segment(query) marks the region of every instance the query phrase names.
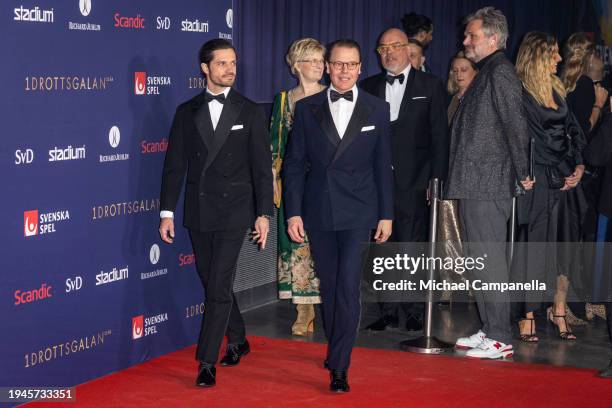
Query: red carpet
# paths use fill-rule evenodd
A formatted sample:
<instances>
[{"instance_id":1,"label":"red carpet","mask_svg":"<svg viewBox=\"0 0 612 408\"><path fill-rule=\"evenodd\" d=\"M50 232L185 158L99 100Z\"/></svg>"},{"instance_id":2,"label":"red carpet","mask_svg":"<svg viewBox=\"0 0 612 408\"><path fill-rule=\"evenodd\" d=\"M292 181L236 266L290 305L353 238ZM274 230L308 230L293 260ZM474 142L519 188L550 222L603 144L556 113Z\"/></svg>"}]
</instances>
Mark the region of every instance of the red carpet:
<instances>
[{"instance_id":1,"label":"red carpet","mask_svg":"<svg viewBox=\"0 0 612 408\"><path fill-rule=\"evenodd\" d=\"M202 407L302 407L307 408L330 407L468 407L566 407L612 407L612 380L596 379L594 370L586 370L495 361L483 361L445 356L428 356L396 351L355 348L349 378L352 389L349 394L332 394L328 392L328 375L322 367L326 345L312 343L256 337L249 337L252 351L237 367L217 367L217 386L210 389L198 389L194 383L197 368L193 346L76 387L77 403L59 404L48 403L43 406L90 407L161 407L165 408ZM36 402L27 407L44 405Z\"/></svg>"}]
</instances>

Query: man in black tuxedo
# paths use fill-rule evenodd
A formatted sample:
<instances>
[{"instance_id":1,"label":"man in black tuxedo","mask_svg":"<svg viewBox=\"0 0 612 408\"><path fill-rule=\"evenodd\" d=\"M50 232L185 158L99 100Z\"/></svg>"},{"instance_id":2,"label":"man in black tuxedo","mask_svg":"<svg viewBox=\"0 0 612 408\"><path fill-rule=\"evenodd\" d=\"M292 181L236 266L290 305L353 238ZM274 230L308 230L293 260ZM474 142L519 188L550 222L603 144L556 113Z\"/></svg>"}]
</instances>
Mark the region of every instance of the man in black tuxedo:
<instances>
[{"instance_id":1,"label":"man in black tuxedo","mask_svg":"<svg viewBox=\"0 0 612 408\"><path fill-rule=\"evenodd\" d=\"M348 392L347 372L360 318L360 280L363 260L362 245L369 241L372 230L377 229L374 237L377 242L385 242L391 234L393 211L389 113L389 105L355 86L361 69L360 48L354 40L338 40L330 46L326 70L332 82L328 90L303 99L296 103L292 133L289 139L283 166L284 194L289 237L296 242L303 242L305 229L309 237L312 254L320 284L324 328L328 343L327 365L331 378L330 390L334 392Z\"/></svg>"},{"instance_id":2,"label":"man in black tuxedo","mask_svg":"<svg viewBox=\"0 0 612 408\"><path fill-rule=\"evenodd\" d=\"M271 165L271 154L267 137L267 121L262 109L232 89L236 75L236 56L234 48L227 40L213 39L204 44L200 51L201 68L206 77L207 90L179 106L176 110L164 164L161 193L161 220L159 230L163 242L172 243L174 235L173 213L186 175L184 225L189 231L196 259L196 267L205 291L205 312L199 337L196 357L200 364L196 385L206 387L214 386L216 381L216 364L224 333L228 336L227 352L221 361L221 365L230 366L238 364L241 357L251 351L246 338L244 323L233 293L233 285L237 261L247 229L254 225L254 238L264 249L269 228L269 218L273 213L273 191Z\"/></svg>"},{"instance_id":3,"label":"man in black tuxedo","mask_svg":"<svg viewBox=\"0 0 612 408\"><path fill-rule=\"evenodd\" d=\"M385 71L364 80L361 86L367 91L390 103L391 135L395 188L395 217L391 242L422 242L428 240L428 211L426 190L430 179L434 178L445 179L447 174L448 152L449 146L446 116L446 95L441 81L433 75L423 72L411 66L409 40L404 32L396 28L391 28L384 32L380 37L377 49ZM371 330L383 330L389 325L398 326L398 303L380 303L382 317L367 328ZM407 317L406 327L409 331L422 329L423 309L421 302L414 304L403 304Z\"/></svg>"}]
</instances>

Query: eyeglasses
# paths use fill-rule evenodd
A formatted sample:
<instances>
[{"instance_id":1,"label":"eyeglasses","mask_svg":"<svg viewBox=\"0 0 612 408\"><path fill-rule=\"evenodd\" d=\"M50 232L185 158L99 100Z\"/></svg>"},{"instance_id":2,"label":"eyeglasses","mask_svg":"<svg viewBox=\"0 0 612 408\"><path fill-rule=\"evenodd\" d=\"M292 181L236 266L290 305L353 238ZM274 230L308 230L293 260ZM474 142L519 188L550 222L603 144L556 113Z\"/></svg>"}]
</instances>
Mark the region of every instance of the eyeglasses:
<instances>
[{"instance_id":1,"label":"eyeglasses","mask_svg":"<svg viewBox=\"0 0 612 408\"><path fill-rule=\"evenodd\" d=\"M360 62L353 62L355 61L349 62L333 61L329 61L329 64L336 70L343 70L345 66L349 71L352 71L356 69L360 64Z\"/></svg>"},{"instance_id":2,"label":"eyeglasses","mask_svg":"<svg viewBox=\"0 0 612 408\"><path fill-rule=\"evenodd\" d=\"M397 43L381 45L376 48L376 51L381 55L389 52L393 52L403 47L408 45L408 43L401 43L397 42Z\"/></svg>"},{"instance_id":3,"label":"eyeglasses","mask_svg":"<svg viewBox=\"0 0 612 408\"><path fill-rule=\"evenodd\" d=\"M312 67L316 67L324 64L324 60L322 59L311 59L307 60L298 60L297 62L305 63L309 63Z\"/></svg>"}]
</instances>

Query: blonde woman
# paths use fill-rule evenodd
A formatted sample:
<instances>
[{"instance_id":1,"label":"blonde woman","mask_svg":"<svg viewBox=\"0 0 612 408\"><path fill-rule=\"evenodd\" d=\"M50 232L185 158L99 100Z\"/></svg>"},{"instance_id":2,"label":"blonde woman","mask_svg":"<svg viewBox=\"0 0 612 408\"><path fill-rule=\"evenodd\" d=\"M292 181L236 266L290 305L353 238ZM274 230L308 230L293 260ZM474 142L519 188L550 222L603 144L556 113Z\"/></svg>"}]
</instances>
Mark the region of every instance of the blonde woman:
<instances>
[{"instance_id":1,"label":"blonde woman","mask_svg":"<svg viewBox=\"0 0 612 408\"><path fill-rule=\"evenodd\" d=\"M587 134L591 131L599 119L602 113L602 109L606 101L608 93L600 84L596 84L587 76L595 50L594 46L586 33L580 32L571 35L567 41L564 48L564 57L565 61L561 76L564 85L567 92L567 102L582 128L584 133Z\"/></svg>"},{"instance_id":2,"label":"blonde woman","mask_svg":"<svg viewBox=\"0 0 612 408\"><path fill-rule=\"evenodd\" d=\"M447 85L447 91L452 98L447 109L447 114L449 126L462 98L472 81L478 73L478 70L475 63L465 57L464 53L461 50L452 60Z\"/></svg>"},{"instance_id":3,"label":"blonde woman","mask_svg":"<svg viewBox=\"0 0 612 408\"><path fill-rule=\"evenodd\" d=\"M278 273L279 295L280 299L291 299L297 306L297 317L292 327L292 335L304 336L313 331L315 314L313 305L321 303L319 291L319 281L315 274L309 245L307 240L303 243L295 243L287 236L287 225L281 198L282 197L280 173L286 145L292 126L295 103L301 99L324 90L325 86L320 83L324 68L325 47L315 39L303 37L292 44L286 56L286 61L292 73L298 80L297 86L288 91L282 91L275 96L270 129L270 136L273 158L274 188L274 198L278 211Z\"/></svg>"},{"instance_id":4,"label":"blonde woman","mask_svg":"<svg viewBox=\"0 0 612 408\"><path fill-rule=\"evenodd\" d=\"M522 241L538 243L559 241L568 242L579 240L579 233L575 230L579 222L578 210L575 206L574 194L584 170L581 152L585 144L584 135L572 115L565 100L566 94L564 85L556 74L558 63L562 60L556 39L547 33L531 32L525 36L518 53L516 68L524 87L523 107L528 120L533 153L533 174L536 180L534 189L519 199L519 214L524 214L520 235ZM568 280L561 252L553 244L544 251L540 247L527 249L524 255L525 267L514 268L514 280L525 282L535 278L553 288L556 280L556 291L554 295L554 304L547 316L551 323L557 326L560 339L567 340L576 340L566 319L566 304ZM534 314L542 309L541 299L537 299L530 293L528 301L523 304L522 318L519 323L521 341L537 342Z\"/></svg>"}]
</instances>

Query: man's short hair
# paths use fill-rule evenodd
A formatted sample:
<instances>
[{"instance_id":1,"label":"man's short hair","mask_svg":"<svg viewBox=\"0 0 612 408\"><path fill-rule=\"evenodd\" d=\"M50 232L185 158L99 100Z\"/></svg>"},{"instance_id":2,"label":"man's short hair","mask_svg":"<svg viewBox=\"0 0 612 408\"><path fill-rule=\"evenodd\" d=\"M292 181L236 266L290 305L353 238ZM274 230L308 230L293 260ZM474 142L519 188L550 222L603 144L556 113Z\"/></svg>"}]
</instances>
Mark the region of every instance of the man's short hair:
<instances>
[{"instance_id":1,"label":"man's short hair","mask_svg":"<svg viewBox=\"0 0 612 408\"><path fill-rule=\"evenodd\" d=\"M466 25L475 20L481 20L484 34L488 37L496 33L498 38L498 43L497 45L498 49L505 49L508 36L508 27L507 20L504 14L499 10L489 6L482 8L467 16L464 22Z\"/></svg>"},{"instance_id":2,"label":"man's short hair","mask_svg":"<svg viewBox=\"0 0 612 408\"><path fill-rule=\"evenodd\" d=\"M410 13L405 15L404 16L401 21L405 31L408 37L413 37L422 31L427 33L431 32L433 28L433 24L430 18L426 16L417 14L413 12Z\"/></svg>"},{"instance_id":3,"label":"man's short hair","mask_svg":"<svg viewBox=\"0 0 612 408\"><path fill-rule=\"evenodd\" d=\"M409 38L408 40L408 44L412 44L415 45L420 48L422 52L424 51L424 47L423 44L419 41L413 38Z\"/></svg>"},{"instance_id":4,"label":"man's short hair","mask_svg":"<svg viewBox=\"0 0 612 408\"><path fill-rule=\"evenodd\" d=\"M226 49L232 49L235 53L235 49L232 44L228 41L224 39L212 39L203 44L199 52L199 57L200 63L208 64L212 61L213 57L213 52L217 50Z\"/></svg>"},{"instance_id":5,"label":"man's short hair","mask_svg":"<svg viewBox=\"0 0 612 408\"><path fill-rule=\"evenodd\" d=\"M337 47L351 48L356 49L359 55L359 60L361 63L361 49L359 44L355 40L349 39L340 39L331 43L328 47L326 58L327 62L330 59L333 49Z\"/></svg>"}]
</instances>

